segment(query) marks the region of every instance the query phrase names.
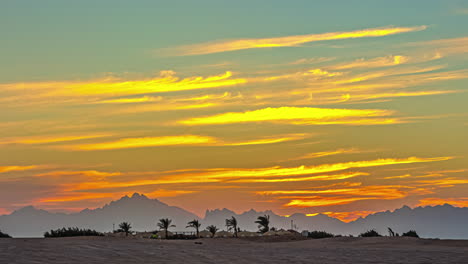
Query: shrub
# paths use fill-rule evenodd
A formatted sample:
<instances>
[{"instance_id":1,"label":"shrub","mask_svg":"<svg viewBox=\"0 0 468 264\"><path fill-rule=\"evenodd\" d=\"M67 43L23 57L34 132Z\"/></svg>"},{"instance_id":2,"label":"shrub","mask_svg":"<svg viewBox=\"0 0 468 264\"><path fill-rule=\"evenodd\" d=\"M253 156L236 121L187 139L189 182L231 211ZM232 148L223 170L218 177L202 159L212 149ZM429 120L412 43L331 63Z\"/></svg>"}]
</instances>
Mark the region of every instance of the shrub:
<instances>
[{"instance_id":1,"label":"shrub","mask_svg":"<svg viewBox=\"0 0 468 264\"><path fill-rule=\"evenodd\" d=\"M419 238L419 236L415 230L411 230L407 232L402 234L402 236L410 237L414 237Z\"/></svg>"},{"instance_id":2,"label":"shrub","mask_svg":"<svg viewBox=\"0 0 468 264\"><path fill-rule=\"evenodd\" d=\"M12 237L7 234L0 231L0 238L10 238Z\"/></svg>"},{"instance_id":3,"label":"shrub","mask_svg":"<svg viewBox=\"0 0 468 264\"><path fill-rule=\"evenodd\" d=\"M51 237L66 237L85 236L103 236L103 234L94 230L88 229L80 229L76 227L71 228L71 227L67 228L62 228L54 230L50 230L49 232L44 232L44 237L48 238Z\"/></svg>"},{"instance_id":4,"label":"shrub","mask_svg":"<svg viewBox=\"0 0 468 264\"><path fill-rule=\"evenodd\" d=\"M313 231L308 233L308 238L319 239L326 238L330 238L334 237L334 235L330 233L328 233L324 231Z\"/></svg>"},{"instance_id":5,"label":"shrub","mask_svg":"<svg viewBox=\"0 0 468 264\"><path fill-rule=\"evenodd\" d=\"M359 237L381 237L381 236L378 232L373 229L360 234Z\"/></svg>"}]
</instances>

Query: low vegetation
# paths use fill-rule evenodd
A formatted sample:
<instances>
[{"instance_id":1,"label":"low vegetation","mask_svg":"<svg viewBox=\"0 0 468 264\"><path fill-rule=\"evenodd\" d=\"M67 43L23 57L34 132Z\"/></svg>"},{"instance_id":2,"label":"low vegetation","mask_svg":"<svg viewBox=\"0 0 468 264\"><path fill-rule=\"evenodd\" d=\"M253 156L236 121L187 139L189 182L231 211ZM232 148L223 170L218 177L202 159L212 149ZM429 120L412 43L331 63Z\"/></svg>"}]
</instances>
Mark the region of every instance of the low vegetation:
<instances>
[{"instance_id":1,"label":"low vegetation","mask_svg":"<svg viewBox=\"0 0 468 264\"><path fill-rule=\"evenodd\" d=\"M378 233L378 232L373 229L371 230L369 230L360 234L359 237L381 237L382 235Z\"/></svg>"},{"instance_id":2,"label":"low vegetation","mask_svg":"<svg viewBox=\"0 0 468 264\"><path fill-rule=\"evenodd\" d=\"M0 238L10 238L12 237L7 234L0 231Z\"/></svg>"},{"instance_id":3,"label":"low vegetation","mask_svg":"<svg viewBox=\"0 0 468 264\"><path fill-rule=\"evenodd\" d=\"M66 237L87 236L103 236L103 234L94 230L88 229L82 229L75 227L69 227L67 228L62 228L54 230L50 230L49 232L44 232L44 237L48 238L57 237Z\"/></svg>"},{"instance_id":4,"label":"low vegetation","mask_svg":"<svg viewBox=\"0 0 468 264\"><path fill-rule=\"evenodd\" d=\"M308 238L316 239L329 238L335 237L336 236L332 234L324 231L311 231L313 232L308 232Z\"/></svg>"},{"instance_id":5,"label":"low vegetation","mask_svg":"<svg viewBox=\"0 0 468 264\"><path fill-rule=\"evenodd\" d=\"M415 230L411 230L407 232L402 234L402 236L409 237L414 237L419 238L419 236Z\"/></svg>"}]
</instances>

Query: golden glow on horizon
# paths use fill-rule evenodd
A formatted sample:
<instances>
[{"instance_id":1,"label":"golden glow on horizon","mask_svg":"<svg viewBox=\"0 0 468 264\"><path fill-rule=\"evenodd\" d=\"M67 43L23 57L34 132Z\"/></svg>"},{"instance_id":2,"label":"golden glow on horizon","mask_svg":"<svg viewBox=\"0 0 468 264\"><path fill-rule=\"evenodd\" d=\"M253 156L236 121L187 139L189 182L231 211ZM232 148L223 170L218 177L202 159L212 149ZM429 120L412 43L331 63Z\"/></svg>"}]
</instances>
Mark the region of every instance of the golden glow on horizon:
<instances>
[{"instance_id":1,"label":"golden glow on horizon","mask_svg":"<svg viewBox=\"0 0 468 264\"><path fill-rule=\"evenodd\" d=\"M458 207L468 207L468 198L464 197L462 198L425 198L420 200L418 206L434 206L448 204Z\"/></svg>"},{"instance_id":2,"label":"golden glow on horizon","mask_svg":"<svg viewBox=\"0 0 468 264\"><path fill-rule=\"evenodd\" d=\"M245 39L211 42L184 46L173 48L165 49L164 53L171 53L176 56L189 55L198 55L223 52L247 49L261 48L288 47L297 46L306 43L319 41L375 37L379 37L403 33L425 30L428 26L417 26L415 27L398 27L376 28L344 32L336 32L317 34L301 35L271 38Z\"/></svg>"}]
</instances>

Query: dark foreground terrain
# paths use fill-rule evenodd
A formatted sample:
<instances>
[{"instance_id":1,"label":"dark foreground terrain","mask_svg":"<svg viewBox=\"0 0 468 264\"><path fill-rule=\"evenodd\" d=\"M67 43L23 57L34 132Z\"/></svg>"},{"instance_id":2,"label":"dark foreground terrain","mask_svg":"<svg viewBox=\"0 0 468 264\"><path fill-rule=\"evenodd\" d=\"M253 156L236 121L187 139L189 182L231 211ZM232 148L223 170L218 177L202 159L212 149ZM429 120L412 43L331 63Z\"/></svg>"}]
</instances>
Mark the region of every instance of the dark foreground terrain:
<instances>
[{"instance_id":1,"label":"dark foreground terrain","mask_svg":"<svg viewBox=\"0 0 468 264\"><path fill-rule=\"evenodd\" d=\"M391 238L387 237L377 238L337 238L314 240L288 241L270 242L263 240L235 239L230 238L187 240L158 240L106 237L81 237L77 238L21 239L0 239L0 263L65 263L69 264L78 263L185 263L298 263L429 263L468 263L468 241L456 240L431 240L408 238Z\"/></svg>"}]
</instances>

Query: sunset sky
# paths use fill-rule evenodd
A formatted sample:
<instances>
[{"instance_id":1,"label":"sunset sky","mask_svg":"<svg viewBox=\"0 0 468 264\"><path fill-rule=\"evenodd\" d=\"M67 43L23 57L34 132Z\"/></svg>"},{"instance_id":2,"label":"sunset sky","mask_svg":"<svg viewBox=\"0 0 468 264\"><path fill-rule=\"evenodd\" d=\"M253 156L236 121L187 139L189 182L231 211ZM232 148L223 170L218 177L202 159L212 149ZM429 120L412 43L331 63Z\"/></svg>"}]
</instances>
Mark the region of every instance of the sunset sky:
<instances>
[{"instance_id":1,"label":"sunset sky","mask_svg":"<svg viewBox=\"0 0 468 264\"><path fill-rule=\"evenodd\" d=\"M212 0L145 1L95 0L67 1L21 1L2 1L0 14L0 214L7 214L28 204L51 211L72 212L101 206L122 196L138 192L203 216L206 209L228 208L238 212L270 209L279 215L323 213L347 221L378 211L391 210L407 205L412 207L449 203L455 206L468 206L468 1L414 0L311 1L249 0L226 1Z\"/></svg>"}]
</instances>

